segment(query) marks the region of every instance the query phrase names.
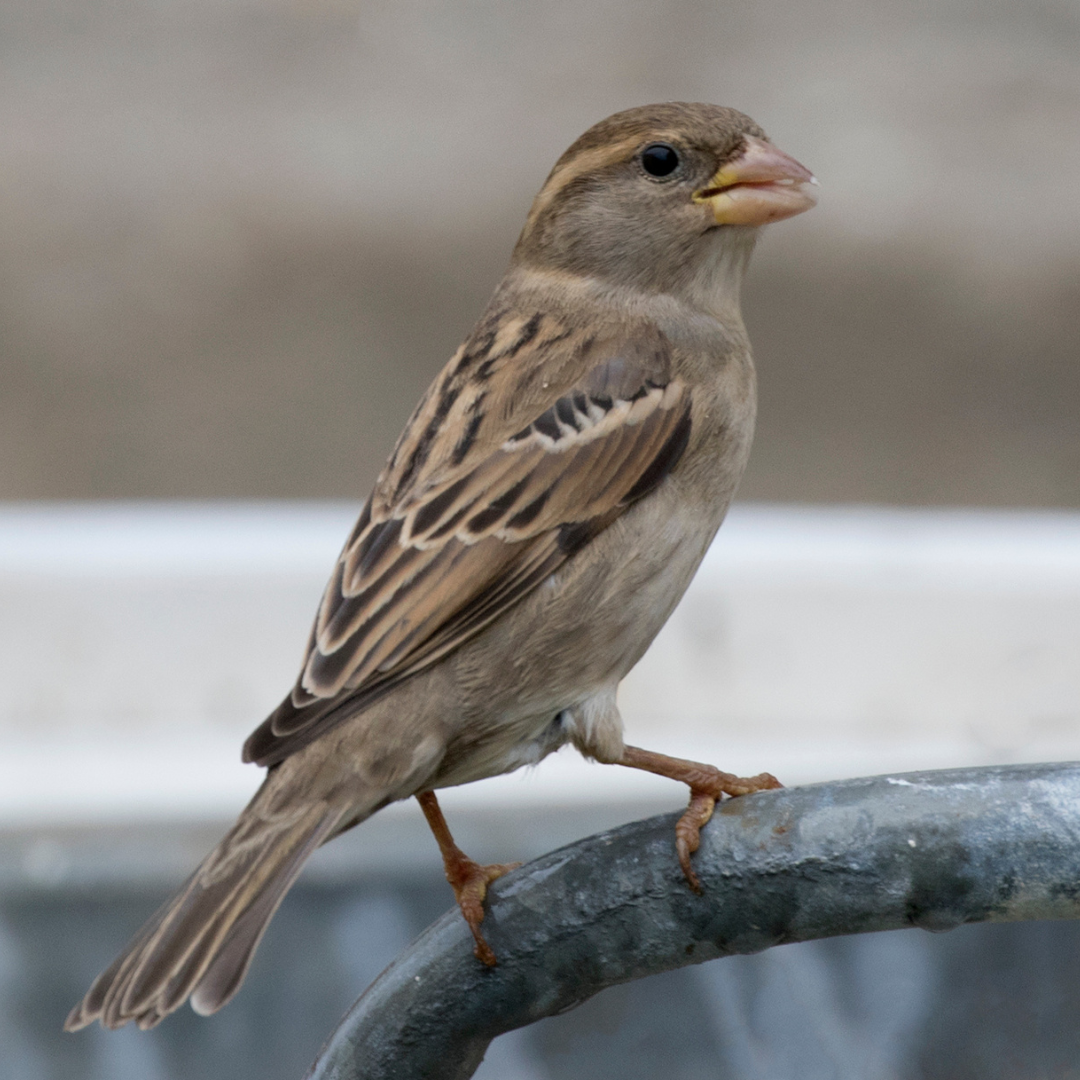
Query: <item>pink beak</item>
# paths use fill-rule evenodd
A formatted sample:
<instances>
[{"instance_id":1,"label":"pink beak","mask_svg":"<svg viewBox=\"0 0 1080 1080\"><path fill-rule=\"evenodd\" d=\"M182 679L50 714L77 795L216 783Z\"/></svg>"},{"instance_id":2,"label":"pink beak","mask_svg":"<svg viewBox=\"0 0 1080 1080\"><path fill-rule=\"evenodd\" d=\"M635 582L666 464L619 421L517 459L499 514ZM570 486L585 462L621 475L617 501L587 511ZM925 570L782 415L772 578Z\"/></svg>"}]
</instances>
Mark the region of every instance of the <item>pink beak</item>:
<instances>
[{"instance_id":1,"label":"pink beak","mask_svg":"<svg viewBox=\"0 0 1080 1080\"><path fill-rule=\"evenodd\" d=\"M747 135L742 153L719 169L705 188L695 193L694 202L709 204L716 225L761 225L791 217L810 209L817 203L816 180L811 172L794 159L763 139Z\"/></svg>"}]
</instances>

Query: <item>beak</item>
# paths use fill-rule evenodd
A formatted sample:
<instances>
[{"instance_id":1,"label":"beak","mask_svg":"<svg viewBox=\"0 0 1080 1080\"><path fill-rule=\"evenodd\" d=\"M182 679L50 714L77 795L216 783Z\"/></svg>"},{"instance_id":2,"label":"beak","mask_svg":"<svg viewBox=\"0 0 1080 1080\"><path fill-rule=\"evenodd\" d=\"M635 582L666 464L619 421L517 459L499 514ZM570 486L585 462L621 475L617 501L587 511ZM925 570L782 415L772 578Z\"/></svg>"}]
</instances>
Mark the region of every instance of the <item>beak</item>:
<instances>
[{"instance_id":1,"label":"beak","mask_svg":"<svg viewBox=\"0 0 1080 1080\"><path fill-rule=\"evenodd\" d=\"M816 191L817 181L809 170L765 140L746 135L745 147L739 156L723 165L711 179L706 187L691 196L696 203L709 204L716 225L761 225L791 217L813 207L817 200Z\"/></svg>"}]
</instances>

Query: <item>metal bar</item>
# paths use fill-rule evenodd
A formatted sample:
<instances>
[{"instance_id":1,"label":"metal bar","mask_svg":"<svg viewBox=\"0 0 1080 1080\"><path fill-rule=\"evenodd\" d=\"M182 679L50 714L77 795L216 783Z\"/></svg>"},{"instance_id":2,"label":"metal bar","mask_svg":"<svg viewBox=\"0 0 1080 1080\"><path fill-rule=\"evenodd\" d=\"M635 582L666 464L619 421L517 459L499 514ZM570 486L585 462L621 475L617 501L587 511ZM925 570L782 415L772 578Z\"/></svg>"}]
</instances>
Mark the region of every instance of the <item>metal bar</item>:
<instances>
[{"instance_id":1,"label":"metal bar","mask_svg":"<svg viewBox=\"0 0 1080 1080\"><path fill-rule=\"evenodd\" d=\"M500 960L488 970L472 956L472 938L456 909L438 920L368 988L345 1017L308 1075L310 1080L458 1080L472 1076L493 1037L578 1005L607 986L707 960L815 938L917 926L940 932L966 923L1080 917L1080 762L913 773L766 792L724 802L705 831L694 861L705 891L699 898L689 890L675 859L673 814L636 822L548 854L500 880L491 888L484 933Z\"/></svg>"}]
</instances>

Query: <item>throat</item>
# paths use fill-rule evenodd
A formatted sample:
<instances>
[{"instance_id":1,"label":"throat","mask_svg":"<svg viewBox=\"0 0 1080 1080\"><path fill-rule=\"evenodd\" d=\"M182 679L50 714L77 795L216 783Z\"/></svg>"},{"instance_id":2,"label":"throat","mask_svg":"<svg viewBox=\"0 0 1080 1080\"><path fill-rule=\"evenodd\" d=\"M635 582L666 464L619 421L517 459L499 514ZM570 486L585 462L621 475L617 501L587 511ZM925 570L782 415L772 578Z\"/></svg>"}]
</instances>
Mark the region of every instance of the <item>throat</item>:
<instances>
[{"instance_id":1,"label":"throat","mask_svg":"<svg viewBox=\"0 0 1080 1080\"><path fill-rule=\"evenodd\" d=\"M724 226L712 231L701 254L672 292L680 299L691 306L714 316L723 322L730 323L733 319L741 322L740 305L742 284L757 238L759 229L736 226Z\"/></svg>"}]
</instances>

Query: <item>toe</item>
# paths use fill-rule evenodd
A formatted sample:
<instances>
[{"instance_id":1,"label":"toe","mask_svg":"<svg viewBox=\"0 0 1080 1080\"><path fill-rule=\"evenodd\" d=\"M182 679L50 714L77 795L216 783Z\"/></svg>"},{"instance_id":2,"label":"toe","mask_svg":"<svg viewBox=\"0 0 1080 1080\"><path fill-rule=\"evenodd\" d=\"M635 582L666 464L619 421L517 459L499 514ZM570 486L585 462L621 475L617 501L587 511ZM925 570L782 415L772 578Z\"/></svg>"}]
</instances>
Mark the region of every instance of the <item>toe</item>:
<instances>
[{"instance_id":1,"label":"toe","mask_svg":"<svg viewBox=\"0 0 1080 1080\"><path fill-rule=\"evenodd\" d=\"M475 940L474 955L487 966L494 967L497 962L494 952L484 938L480 930L485 914L483 906L489 884L522 864L518 863L482 865L469 860L460 864L452 884L462 914Z\"/></svg>"}]
</instances>

